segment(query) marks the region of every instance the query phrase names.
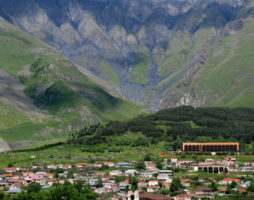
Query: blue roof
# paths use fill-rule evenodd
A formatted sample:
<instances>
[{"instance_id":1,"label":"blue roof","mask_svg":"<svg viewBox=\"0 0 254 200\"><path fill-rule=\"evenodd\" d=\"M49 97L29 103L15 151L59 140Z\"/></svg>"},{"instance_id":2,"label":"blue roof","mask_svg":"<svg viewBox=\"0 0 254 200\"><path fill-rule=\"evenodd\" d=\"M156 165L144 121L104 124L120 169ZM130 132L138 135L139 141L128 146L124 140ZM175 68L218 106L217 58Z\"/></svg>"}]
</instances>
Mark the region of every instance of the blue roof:
<instances>
[{"instance_id":1,"label":"blue roof","mask_svg":"<svg viewBox=\"0 0 254 200\"><path fill-rule=\"evenodd\" d=\"M96 189L98 190L105 191L107 190L103 187L99 188Z\"/></svg>"},{"instance_id":2,"label":"blue roof","mask_svg":"<svg viewBox=\"0 0 254 200\"><path fill-rule=\"evenodd\" d=\"M160 170L157 172L162 173L174 173L174 171L170 170Z\"/></svg>"},{"instance_id":3,"label":"blue roof","mask_svg":"<svg viewBox=\"0 0 254 200\"><path fill-rule=\"evenodd\" d=\"M20 188L13 188L9 189L10 190L6 192L10 193L21 193L22 192Z\"/></svg>"},{"instance_id":4,"label":"blue roof","mask_svg":"<svg viewBox=\"0 0 254 200\"><path fill-rule=\"evenodd\" d=\"M39 175L44 175L48 173L44 172L37 172L34 174Z\"/></svg>"},{"instance_id":5,"label":"blue roof","mask_svg":"<svg viewBox=\"0 0 254 200\"><path fill-rule=\"evenodd\" d=\"M250 185L251 183L251 181L246 181L246 182L242 184L246 185Z\"/></svg>"},{"instance_id":6,"label":"blue roof","mask_svg":"<svg viewBox=\"0 0 254 200\"><path fill-rule=\"evenodd\" d=\"M128 186L128 184L119 184L119 187L124 187Z\"/></svg>"},{"instance_id":7,"label":"blue roof","mask_svg":"<svg viewBox=\"0 0 254 200\"><path fill-rule=\"evenodd\" d=\"M116 165L130 165L130 163L124 162L120 162Z\"/></svg>"}]
</instances>

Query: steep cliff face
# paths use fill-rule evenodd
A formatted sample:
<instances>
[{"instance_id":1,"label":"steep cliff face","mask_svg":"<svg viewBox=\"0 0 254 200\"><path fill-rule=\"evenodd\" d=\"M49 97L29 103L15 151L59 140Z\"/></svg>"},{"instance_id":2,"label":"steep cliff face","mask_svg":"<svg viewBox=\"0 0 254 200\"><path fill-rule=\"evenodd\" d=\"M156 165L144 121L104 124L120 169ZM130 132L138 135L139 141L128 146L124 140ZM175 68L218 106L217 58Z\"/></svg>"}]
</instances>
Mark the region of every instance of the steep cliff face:
<instances>
[{"instance_id":1,"label":"steep cliff face","mask_svg":"<svg viewBox=\"0 0 254 200\"><path fill-rule=\"evenodd\" d=\"M207 58L210 47L225 37L222 33L225 29L225 25L237 19L243 8L252 9L251 1L242 0L126 0L36 0L0 0L0 15L46 43L52 46L76 63L89 70L97 76L107 80L119 87L123 95L132 101L144 104L152 110L183 104L200 105L213 104L207 102L205 93L200 97L200 90L196 87L188 88L192 83L194 75L199 73ZM188 84L184 84L187 80Z\"/></svg>"}]
</instances>

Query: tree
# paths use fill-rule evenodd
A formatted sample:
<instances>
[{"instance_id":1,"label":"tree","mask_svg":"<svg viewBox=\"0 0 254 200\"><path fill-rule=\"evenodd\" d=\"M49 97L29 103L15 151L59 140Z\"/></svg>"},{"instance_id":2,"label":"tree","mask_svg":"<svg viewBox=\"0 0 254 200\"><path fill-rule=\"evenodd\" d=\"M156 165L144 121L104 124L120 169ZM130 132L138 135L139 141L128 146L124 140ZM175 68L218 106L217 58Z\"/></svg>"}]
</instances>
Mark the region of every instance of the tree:
<instances>
[{"instance_id":1,"label":"tree","mask_svg":"<svg viewBox=\"0 0 254 200\"><path fill-rule=\"evenodd\" d=\"M32 183L28 185L27 189L27 193L38 193L41 189L41 185L38 183Z\"/></svg>"},{"instance_id":2,"label":"tree","mask_svg":"<svg viewBox=\"0 0 254 200\"><path fill-rule=\"evenodd\" d=\"M163 160L161 159L157 159L155 162L156 166L158 169L162 169L163 167L163 163L162 165Z\"/></svg>"},{"instance_id":3,"label":"tree","mask_svg":"<svg viewBox=\"0 0 254 200\"><path fill-rule=\"evenodd\" d=\"M251 183L249 187L248 186L248 191L253 192L254 192L254 183Z\"/></svg>"},{"instance_id":4,"label":"tree","mask_svg":"<svg viewBox=\"0 0 254 200\"><path fill-rule=\"evenodd\" d=\"M68 179L73 179L74 178L74 174L72 170L69 170L67 176Z\"/></svg>"},{"instance_id":5,"label":"tree","mask_svg":"<svg viewBox=\"0 0 254 200\"><path fill-rule=\"evenodd\" d=\"M184 187L182 186L180 180L176 178L174 178L171 185L170 190L171 192L175 192L178 191Z\"/></svg>"},{"instance_id":6,"label":"tree","mask_svg":"<svg viewBox=\"0 0 254 200\"><path fill-rule=\"evenodd\" d=\"M103 187L102 177L100 176L98 176L98 187Z\"/></svg>"},{"instance_id":7,"label":"tree","mask_svg":"<svg viewBox=\"0 0 254 200\"><path fill-rule=\"evenodd\" d=\"M139 160L136 165L136 168L139 170L145 169L145 165L143 160Z\"/></svg>"},{"instance_id":8,"label":"tree","mask_svg":"<svg viewBox=\"0 0 254 200\"><path fill-rule=\"evenodd\" d=\"M236 188L237 186L237 184L234 180L230 185L231 188Z\"/></svg>"},{"instance_id":9,"label":"tree","mask_svg":"<svg viewBox=\"0 0 254 200\"><path fill-rule=\"evenodd\" d=\"M137 190L138 186L138 181L136 177L129 177L129 179L131 186L131 190L133 191Z\"/></svg>"},{"instance_id":10,"label":"tree","mask_svg":"<svg viewBox=\"0 0 254 200\"><path fill-rule=\"evenodd\" d=\"M144 158L144 161L151 161L151 154L149 153L147 153Z\"/></svg>"},{"instance_id":11,"label":"tree","mask_svg":"<svg viewBox=\"0 0 254 200\"><path fill-rule=\"evenodd\" d=\"M13 167L13 163L8 163L8 168Z\"/></svg>"},{"instance_id":12,"label":"tree","mask_svg":"<svg viewBox=\"0 0 254 200\"><path fill-rule=\"evenodd\" d=\"M218 186L213 180L212 182L209 186L213 191L217 191L218 187Z\"/></svg>"}]
</instances>

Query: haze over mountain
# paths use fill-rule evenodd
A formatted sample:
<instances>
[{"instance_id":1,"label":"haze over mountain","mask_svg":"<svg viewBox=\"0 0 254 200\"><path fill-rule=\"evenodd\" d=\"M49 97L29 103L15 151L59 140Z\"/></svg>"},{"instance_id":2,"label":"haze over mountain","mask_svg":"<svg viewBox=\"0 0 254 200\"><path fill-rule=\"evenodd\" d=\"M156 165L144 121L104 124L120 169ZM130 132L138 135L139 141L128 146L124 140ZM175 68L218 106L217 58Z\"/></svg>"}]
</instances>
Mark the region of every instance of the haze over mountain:
<instances>
[{"instance_id":1,"label":"haze over mountain","mask_svg":"<svg viewBox=\"0 0 254 200\"><path fill-rule=\"evenodd\" d=\"M0 15L7 20L23 29L37 38L54 47L70 59L99 77L108 80L119 87L123 95L132 101L146 105L149 109L156 110L162 108L180 105L206 106L217 105L240 106L254 106L253 102L249 101L251 92L253 93L253 59L250 55L253 50L253 36L251 28L253 23L253 1L242 0L112 0L20 0L0 0Z\"/></svg>"}]
</instances>

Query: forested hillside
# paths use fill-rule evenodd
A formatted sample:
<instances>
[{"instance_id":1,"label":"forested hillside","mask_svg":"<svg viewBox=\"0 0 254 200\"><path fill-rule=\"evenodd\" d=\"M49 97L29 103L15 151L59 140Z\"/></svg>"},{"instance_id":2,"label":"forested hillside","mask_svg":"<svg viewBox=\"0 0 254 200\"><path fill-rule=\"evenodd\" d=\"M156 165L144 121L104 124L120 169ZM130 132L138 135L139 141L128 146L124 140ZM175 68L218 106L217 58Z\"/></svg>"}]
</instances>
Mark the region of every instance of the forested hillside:
<instances>
[{"instance_id":1,"label":"forested hillside","mask_svg":"<svg viewBox=\"0 0 254 200\"><path fill-rule=\"evenodd\" d=\"M166 150L174 150L181 149L182 145L182 142L208 142L215 141L213 142L239 141L241 145L241 151L245 151L252 146L254 139L254 110L245 108L229 109L231 108L203 108L181 107L163 110L151 115L141 116L129 121L112 121L106 124L102 124L100 123L81 130L79 133L71 135L68 140L69 143L83 144L87 145L106 144L112 149L123 146L149 146L154 144L159 145L163 144Z\"/></svg>"}]
</instances>

